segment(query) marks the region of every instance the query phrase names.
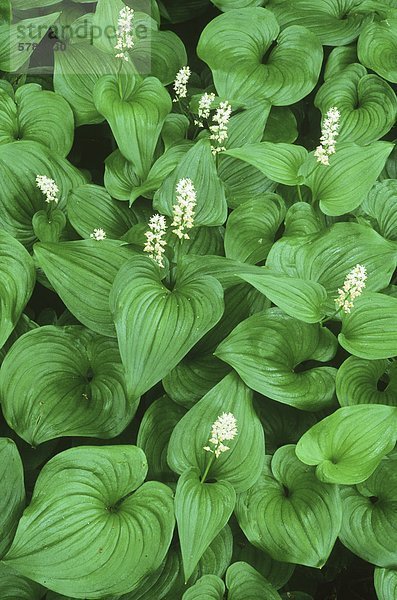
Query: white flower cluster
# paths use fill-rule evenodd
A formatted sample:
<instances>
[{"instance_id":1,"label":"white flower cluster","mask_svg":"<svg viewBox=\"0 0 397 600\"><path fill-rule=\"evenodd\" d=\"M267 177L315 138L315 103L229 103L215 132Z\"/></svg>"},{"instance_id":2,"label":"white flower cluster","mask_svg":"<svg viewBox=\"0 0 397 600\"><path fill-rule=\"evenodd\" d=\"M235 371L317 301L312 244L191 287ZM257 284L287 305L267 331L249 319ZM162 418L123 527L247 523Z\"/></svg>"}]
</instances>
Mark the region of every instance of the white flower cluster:
<instances>
[{"instance_id":1,"label":"white flower cluster","mask_svg":"<svg viewBox=\"0 0 397 600\"><path fill-rule=\"evenodd\" d=\"M346 313L350 313L354 305L354 301L362 292L365 287L365 283L367 276L366 268L364 266L357 264L349 273L346 278L342 289L338 289L339 296L335 300L338 306Z\"/></svg>"},{"instance_id":2,"label":"white flower cluster","mask_svg":"<svg viewBox=\"0 0 397 600\"><path fill-rule=\"evenodd\" d=\"M201 128L205 126L204 125L203 120L208 120L210 116L211 107L215 99L215 94L213 93L207 94L209 93L204 93L201 97L199 102L198 111L198 119L194 121L194 124Z\"/></svg>"},{"instance_id":3,"label":"white flower cluster","mask_svg":"<svg viewBox=\"0 0 397 600\"><path fill-rule=\"evenodd\" d=\"M90 238L91 238L97 241L101 241L105 239L106 239L106 232L101 228L95 228L93 232L93 233L90 234Z\"/></svg>"},{"instance_id":4,"label":"white flower cluster","mask_svg":"<svg viewBox=\"0 0 397 600\"><path fill-rule=\"evenodd\" d=\"M149 230L145 234L147 241L144 247L144 251L149 253L149 255L160 267L164 267L163 256L165 250L166 242L164 239L167 227L164 215L154 214L149 221Z\"/></svg>"},{"instance_id":5,"label":"white flower cluster","mask_svg":"<svg viewBox=\"0 0 397 600\"><path fill-rule=\"evenodd\" d=\"M216 145L212 145L212 152L214 155L227 149L225 148L223 143L228 139L228 125L232 110L231 105L226 101L220 103L219 107L217 109L215 114L212 119L212 124L209 129L211 133L210 139L214 141Z\"/></svg>"},{"instance_id":6,"label":"white flower cluster","mask_svg":"<svg viewBox=\"0 0 397 600\"><path fill-rule=\"evenodd\" d=\"M173 102L176 102L182 98L186 98L187 94L187 86L191 73L189 66L181 68L178 72L175 79L173 88L176 96L173 100Z\"/></svg>"},{"instance_id":7,"label":"white flower cluster","mask_svg":"<svg viewBox=\"0 0 397 600\"><path fill-rule=\"evenodd\" d=\"M196 205L196 191L191 179L187 178L179 179L176 189L176 202L173 206L173 221L171 225L177 228L172 230L180 239L189 239L189 234L185 231L191 229L194 225L194 209Z\"/></svg>"},{"instance_id":8,"label":"white flower cluster","mask_svg":"<svg viewBox=\"0 0 397 600\"><path fill-rule=\"evenodd\" d=\"M56 205L59 201L58 197L59 189L54 180L46 176L40 175L36 175L36 185L46 197L45 202L50 203L54 202Z\"/></svg>"},{"instance_id":9,"label":"white flower cluster","mask_svg":"<svg viewBox=\"0 0 397 600\"><path fill-rule=\"evenodd\" d=\"M231 413L222 413L212 425L210 441L208 442L214 446L214 448L205 445L204 450L214 454L217 459L220 455L220 454L230 449L229 447L222 442L234 439L238 432L237 429L237 422L235 416Z\"/></svg>"},{"instance_id":10,"label":"white flower cluster","mask_svg":"<svg viewBox=\"0 0 397 600\"><path fill-rule=\"evenodd\" d=\"M314 155L317 159L317 161L324 165L329 165L329 156L335 153L335 149L336 139L339 134L338 132L339 128L340 112L336 107L332 107L328 111L322 126L322 135L320 139L321 144L315 149Z\"/></svg>"},{"instance_id":11,"label":"white flower cluster","mask_svg":"<svg viewBox=\"0 0 397 600\"><path fill-rule=\"evenodd\" d=\"M114 48L119 51L116 55L116 58L120 58L127 62L129 61L128 53L126 55L126 50L130 49L134 46L134 42L132 32L133 26L134 10L126 5L119 13L117 42Z\"/></svg>"}]
</instances>

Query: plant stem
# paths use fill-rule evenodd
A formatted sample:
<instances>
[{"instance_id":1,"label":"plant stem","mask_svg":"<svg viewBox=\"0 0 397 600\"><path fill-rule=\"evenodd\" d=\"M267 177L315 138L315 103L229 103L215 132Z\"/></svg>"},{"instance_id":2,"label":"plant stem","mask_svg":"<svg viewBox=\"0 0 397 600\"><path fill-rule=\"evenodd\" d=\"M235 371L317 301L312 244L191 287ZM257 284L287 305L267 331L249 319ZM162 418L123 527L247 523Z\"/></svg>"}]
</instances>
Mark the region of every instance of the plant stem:
<instances>
[{"instance_id":1,"label":"plant stem","mask_svg":"<svg viewBox=\"0 0 397 600\"><path fill-rule=\"evenodd\" d=\"M215 459L215 454L212 454L210 459L208 463L204 473L201 479L201 483L204 483L206 478L213 463Z\"/></svg>"},{"instance_id":2,"label":"plant stem","mask_svg":"<svg viewBox=\"0 0 397 600\"><path fill-rule=\"evenodd\" d=\"M341 310L342 307L339 307L333 314L326 319L324 319L321 321L321 325L323 325L334 318Z\"/></svg>"},{"instance_id":3,"label":"plant stem","mask_svg":"<svg viewBox=\"0 0 397 600\"><path fill-rule=\"evenodd\" d=\"M303 201L301 190L301 187L298 183L297 188L297 189L299 200L300 202L304 202Z\"/></svg>"}]
</instances>

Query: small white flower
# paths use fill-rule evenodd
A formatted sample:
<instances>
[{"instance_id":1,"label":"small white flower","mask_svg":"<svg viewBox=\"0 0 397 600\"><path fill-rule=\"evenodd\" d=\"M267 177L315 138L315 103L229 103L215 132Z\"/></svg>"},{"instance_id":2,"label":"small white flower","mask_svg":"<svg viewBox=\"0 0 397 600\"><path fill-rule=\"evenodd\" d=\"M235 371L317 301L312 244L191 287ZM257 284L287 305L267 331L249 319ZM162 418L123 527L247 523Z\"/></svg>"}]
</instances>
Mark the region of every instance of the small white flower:
<instances>
[{"instance_id":1,"label":"small white flower","mask_svg":"<svg viewBox=\"0 0 397 600\"><path fill-rule=\"evenodd\" d=\"M149 230L145 234L147 241L144 247L144 251L148 253L151 258L161 267L164 267L163 256L165 250L166 242L163 238L165 237L167 227L164 215L154 214L149 221Z\"/></svg>"},{"instance_id":2,"label":"small white flower","mask_svg":"<svg viewBox=\"0 0 397 600\"><path fill-rule=\"evenodd\" d=\"M233 107L226 101L220 103L219 107L217 109L215 114L212 119L212 124L209 129L211 133L210 138L216 143L211 148L214 155L227 149L225 148L223 143L228 139L228 125Z\"/></svg>"},{"instance_id":3,"label":"small white flower","mask_svg":"<svg viewBox=\"0 0 397 600\"><path fill-rule=\"evenodd\" d=\"M314 155L317 159L317 161L324 165L329 165L329 156L335 153L336 149L335 150L336 139L339 134L339 128L340 112L336 107L332 107L328 111L322 126L322 135L320 139L321 144L315 149Z\"/></svg>"},{"instance_id":4,"label":"small white flower","mask_svg":"<svg viewBox=\"0 0 397 600\"><path fill-rule=\"evenodd\" d=\"M106 239L106 232L101 228L95 228L93 232L93 233L90 234L90 238L91 238L97 241L101 241L105 239Z\"/></svg>"},{"instance_id":5,"label":"small white flower","mask_svg":"<svg viewBox=\"0 0 397 600\"><path fill-rule=\"evenodd\" d=\"M119 13L118 24L118 29L117 42L114 48L119 51L116 55L116 58L120 58L128 62L129 58L125 51L132 48L134 46L134 42L132 32L133 26L134 10L126 5Z\"/></svg>"},{"instance_id":6,"label":"small white flower","mask_svg":"<svg viewBox=\"0 0 397 600\"><path fill-rule=\"evenodd\" d=\"M177 228L172 230L179 238L189 239L189 234L185 231L191 229L194 225L194 209L196 205L196 191L191 179L187 178L183 178L178 181L176 188L176 202L173 206L173 220L171 225Z\"/></svg>"},{"instance_id":7,"label":"small white flower","mask_svg":"<svg viewBox=\"0 0 397 600\"><path fill-rule=\"evenodd\" d=\"M222 413L212 425L211 436L209 439L209 443L214 447L206 446L203 449L214 454L217 459L220 455L220 454L230 449L229 447L222 442L234 439L238 432L237 427L237 422L235 416L231 413Z\"/></svg>"},{"instance_id":8,"label":"small white flower","mask_svg":"<svg viewBox=\"0 0 397 600\"><path fill-rule=\"evenodd\" d=\"M348 274L344 282L342 289L338 289L339 296L335 300L336 304L346 313L350 313L354 305L353 301L362 294L362 292L365 287L367 276L366 268L364 266L357 264Z\"/></svg>"},{"instance_id":9,"label":"small white flower","mask_svg":"<svg viewBox=\"0 0 397 600\"><path fill-rule=\"evenodd\" d=\"M178 72L175 79L173 88L175 92L176 97L174 98L173 102L177 102L181 98L186 98L187 94L187 86L191 73L189 66L181 68Z\"/></svg>"},{"instance_id":10,"label":"small white flower","mask_svg":"<svg viewBox=\"0 0 397 600\"><path fill-rule=\"evenodd\" d=\"M46 176L41 175L37 175L36 180L36 185L46 197L45 202L49 203L53 202L57 204L59 200L58 197L59 189L54 180Z\"/></svg>"},{"instance_id":11,"label":"small white flower","mask_svg":"<svg viewBox=\"0 0 397 600\"><path fill-rule=\"evenodd\" d=\"M207 94L209 93L204 93L201 97L199 102L198 111L198 119L194 121L194 124L200 127L204 127L203 121L204 119L208 120L210 116L211 107L215 99L215 93Z\"/></svg>"}]
</instances>

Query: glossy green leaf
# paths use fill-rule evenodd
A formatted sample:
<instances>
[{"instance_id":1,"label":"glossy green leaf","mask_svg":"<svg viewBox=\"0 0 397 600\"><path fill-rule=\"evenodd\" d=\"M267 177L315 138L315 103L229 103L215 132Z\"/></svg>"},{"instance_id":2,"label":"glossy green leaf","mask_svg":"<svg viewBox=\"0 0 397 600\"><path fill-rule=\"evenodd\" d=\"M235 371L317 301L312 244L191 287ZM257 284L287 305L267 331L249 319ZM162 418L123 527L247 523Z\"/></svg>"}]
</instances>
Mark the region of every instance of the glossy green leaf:
<instances>
[{"instance_id":1,"label":"glossy green leaf","mask_svg":"<svg viewBox=\"0 0 397 600\"><path fill-rule=\"evenodd\" d=\"M295 185L302 182L302 178L298 173L308 155L307 150L301 146L282 143L262 142L257 144L249 144L241 148L232 149L227 151L226 154L247 162L263 173L266 177L275 182L290 185Z\"/></svg>"},{"instance_id":2,"label":"glossy green leaf","mask_svg":"<svg viewBox=\"0 0 397 600\"><path fill-rule=\"evenodd\" d=\"M313 201L318 202L322 211L327 215L339 216L356 209L368 193L378 177L384 166L387 158L393 149L393 145L387 142L375 142L366 146L361 146L348 142L343 142L337 146L337 151L330 159L330 164L326 166L309 160L301 170L301 174L305 176L305 184L312 190Z\"/></svg>"},{"instance_id":3,"label":"glossy green leaf","mask_svg":"<svg viewBox=\"0 0 397 600\"><path fill-rule=\"evenodd\" d=\"M395 16L384 20L373 22L367 25L361 34L358 41L357 50L360 62L368 68L374 71L383 78L390 82L397 83L397 68L395 62L395 54L397 50L397 35L396 31L397 23L397 19Z\"/></svg>"},{"instance_id":4,"label":"glossy green leaf","mask_svg":"<svg viewBox=\"0 0 397 600\"><path fill-rule=\"evenodd\" d=\"M67 450L58 454L43 467L38 478L31 503L20 520L13 544L5 558L5 563L23 575L43 584L57 592L77 598L99 598L106 595L127 593L140 584L143 577L160 566L165 557L171 542L174 526L172 493L169 487L157 482L143 483L147 470L145 455L138 447L121 445L109 447L96 447L84 446Z\"/></svg>"},{"instance_id":5,"label":"glossy green leaf","mask_svg":"<svg viewBox=\"0 0 397 600\"><path fill-rule=\"evenodd\" d=\"M32 83L18 88L15 93L15 98L10 97L5 91L0 90L0 143L7 143L17 140L30 140L42 143L56 153L62 156L67 156L72 147L74 131L74 118L71 108L64 98L50 91L43 91L40 85Z\"/></svg>"},{"instance_id":6,"label":"glossy green leaf","mask_svg":"<svg viewBox=\"0 0 397 600\"><path fill-rule=\"evenodd\" d=\"M236 493L232 485L227 481L218 481L214 483L201 483L200 470L193 468L183 472L178 481L175 494L175 511L182 554L185 578L187 581L205 550L216 536L226 524L234 510L236 499Z\"/></svg>"},{"instance_id":7,"label":"glossy green leaf","mask_svg":"<svg viewBox=\"0 0 397 600\"><path fill-rule=\"evenodd\" d=\"M278 449L272 458L268 457L260 479L251 489L238 496L236 515L240 525L250 542L269 553L276 560L296 563L319 568L324 565L330 554L340 530L342 517L342 508L337 487L320 482L316 477L314 469L309 469L299 461L295 454L295 446L289 445Z\"/></svg>"},{"instance_id":8,"label":"glossy green leaf","mask_svg":"<svg viewBox=\"0 0 397 600\"><path fill-rule=\"evenodd\" d=\"M203 575L212 574L223 577L232 559L233 545L233 535L230 527L227 524L214 539L204 553L199 562L196 569L197 577L202 577Z\"/></svg>"},{"instance_id":9,"label":"glossy green leaf","mask_svg":"<svg viewBox=\"0 0 397 600\"><path fill-rule=\"evenodd\" d=\"M183 594L182 600L222 600L224 596L225 586L222 580L218 577L214 575L206 575L201 578L190 588Z\"/></svg>"},{"instance_id":10,"label":"glossy green leaf","mask_svg":"<svg viewBox=\"0 0 397 600\"><path fill-rule=\"evenodd\" d=\"M229 336L218 346L215 355L232 366L249 387L270 398L304 410L318 410L331 404L333 398L336 369L328 366L317 366L303 371L296 367L309 360L323 362L330 360L336 352L336 339L329 330L318 325L304 323L288 316L275 307L252 316L239 324Z\"/></svg>"},{"instance_id":11,"label":"glossy green leaf","mask_svg":"<svg viewBox=\"0 0 397 600\"><path fill-rule=\"evenodd\" d=\"M287 143L291 144L298 138L297 120L292 110L286 107L281 107L273 106L268 117L263 137L263 141L266 141L276 143Z\"/></svg>"},{"instance_id":12,"label":"glossy green leaf","mask_svg":"<svg viewBox=\"0 0 397 600\"><path fill-rule=\"evenodd\" d=\"M20 517L24 508L25 502L24 474L22 462L16 446L12 440L7 438L0 438L0 478L2 482L2 493L0 501L0 558L6 553L12 542L17 526ZM0 587L2 577L0 572Z\"/></svg>"},{"instance_id":13,"label":"glossy green leaf","mask_svg":"<svg viewBox=\"0 0 397 600\"><path fill-rule=\"evenodd\" d=\"M281 600L280 596L274 587L251 566L244 562L236 562L231 565L228 570L226 576L226 583L228 590L228 600Z\"/></svg>"},{"instance_id":14,"label":"glossy green leaf","mask_svg":"<svg viewBox=\"0 0 397 600\"><path fill-rule=\"evenodd\" d=\"M35 282L35 273L34 264L30 256L23 246L15 239L5 231L1 229L0 234L0 268L1 278L0 293L0 347L2 347L7 340L17 324L26 305L32 294Z\"/></svg>"},{"instance_id":15,"label":"glossy green leaf","mask_svg":"<svg viewBox=\"0 0 397 600\"><path fill-rule=\"evenodd\" d=\"M180 361L201 337L218 322L223 313L223 293L220 284L212 277L190 276L180 270L173 290L167 289L162 282L160 270L156 263L147 257L134 257L120 270L114 282L110 298L110 304L114 317L122 360L126 370L127 388L132 396L140 396L168 374ZM178 345L171 343L178 338Z\"/></svg>"},{"instance_id":16,"label":"glossy green leaf","mask_svg":"<svg viewBox=\"0 0 397 600\"><path fill-rule=\"evenodd\" d=\"M193 181L197 194L194 222L195 226L204 225L212 226L221 225L227 220L227 207L224 186L218 176L214 159L212 155L210 142L206 140L200 140L186 153L175 170L165 179L163 184L155 195L154 200L154 208L164 214L172 216L176 197L176 185L180 179L188 177Z\"/></svg>"},{"instance_id":17,"label":"glossy green leaf","mask_svg":"<svg viewBox=\"0 0 397 600\"><path fill-rule=\"evenodd\" d=\"M127 78L123 78L122 96L120 92L117 79L111 75L101 78L96 84L94 90L94 101L97 109L108 121L121 152L134 165L137 175L145 179L151 167L155 150L165 118L172 108L170 96L158 79L150 77L143 80L131 74Z\"/></svg>"},{"instance_id":18,"label":"glossy green leaf","mask_svg":"<svg viewBox=\"0 0 397 600\"><path fill-rule=\"evenodd\" d=\"M372 142L382 137L389 132L397 119L397 98L395 92L383 79L373 74L368 75L366 68L356 63L345 68L343 72L326 81L320 89L315 98L315 105L321 110L324 119L327 112L331 106L337 106L341 115L338 142L346 141L364 145Z\"/></svg>"},{"instance_id":19,"label":"glossy green leaf","mask_svg":"<svg viewBox=\"0 0 397 600\"><path fill-rule=\"evenodd\" d=\"M224 152L220 158L218 171L219 175L225 186L226 197L229 208L237 208L240 204L269 192L273 192L276 188L277 184L266 177L257 169L251 165L241 160L228 156L226 156Z\"/></svg>"},{"instance_id":20,"label":"glossy green leaf","mask_svg":"<svg viewBox=\"0 0 397 600\"><path fill-rule=\"evenodd\" d=\"M384 456L392 450L396 442L397 436L397 410L393 407L377 405L361 405L342 407L313 426L302 436L297 445L296 452L299 459L307 465L316 465L316 475L322 481L330 483L355 484L366 480L374 471Z\"/></svg>"},{"instance_id":21,"label":"glossy green leaf","mask_svg":"<svg viewBox=\"0 0 397 600\"><path fill-rule=\"evenodd\" d=\"M8 567L4 563L0 563L0 588L2 596L2 600L41 600L45 592L44 588L35 582L27 578L23 577Z\"/></svg>"},{"instance_id":22,"label":"glossy green leaf","mask_svg":"<svg viewBox=\"0 0 397 600\"><path fill-rule=\"evenodd\" d=\"M374 581L375 589L377 594L378 600L389 600L397 595L397 572L395 569L391 569L375 568L374 575Z\"/></svg>"},{"instance_id":23,"label":"glossy green leaf","mask_svg":"<svg viewBox=\"0 0 397 600\"><path fill-rule=\"evenodd\" d=\"M393 179L386 179L375 184L361 206L361 210L370 217L372 226L386 239L397 242L397 182Z\"/></svg>"},{"instance_id":24,"label":"glossy green leaf","mask_svg":"<svg viewBox=\"0 0 397 600\"><path fill-rule=\"evenodd\" d=\"M236 417L238 433L236 437L228 443L230 450L221 454L211 466L208 477L220 481L229 481L238 492L245 490L252 486L260 475L264 458L264 440L263 429L252 405L252 393L244 384L235 373L231 373L204 396L198 403L194 405L178 423L172 433L168 450L168 463L173 470L180 474L192 467L197 468L203 475L208 462L210 454L202 449L208 443L212 425L223 412L231 412ZM188 430L190 442L186 444L186 434ZM244 435L244 431L250 431L250 436Z\"/></svg>"},{"instance_id":25,"label":"glossy green leaf","mask_svg":"<svg viewBox=\"0 0 397 600\"><path fill-rule=\"evenodd\" d=\"M355 554L367 561L381 567L395 568L397 557L396 545L397 541L397 533L395 521L395 510L397 495L396 458L390 458L382 461L374 472L366 481L355 486L342 487L341 491L343 518L340 539L345 546Z\"/></svg>"},{"instance_id":26,"label":"glossy green leaf","mask_svg":"<svg viewBox=\"0 0 397 600\"><path fill-rule=\"evenodd\" d=\"M393 298L384 294L366 292L354 302L354 307L349 314L344 314L342 321L342 330L338 337L341 346L352 354L365 359L382 359L397 356L397 298Z\"/></svg>"},{"instance_id":27,"label":"glossy green leaf","mask_svg":"<svg viewBox=\"0 0 397 600\"><path fill-rule=\"evenodd\" d=\"M336 391L339 402L341 406L347 406L361 404L383 404L397 407L397 363L386 360L368 360L351 356L338 369L336 380Z\"/></svg>"},{"instance_id":28,"label":"glossy green leaf","mask_svg":"<svg viewBox=\"0 0 397 600\"><path fill-rule=\"evenodd\" d=\"M234 9L213 19L205 28L201 35L197 51L200 58L209 65L213 74L215 86L220 96L246 104L267 98L273 105L286 105L293 104L307 95L314 87L319 76L322 60L322 48L315 35L303 27L290 27L281 32L276 19L272 13L266 9L258 7ZM277 38L277 46L268 54L269 48Z\"/></svg>"},{"instance_id":29,"label":"glossy green leaf","mask_svg":"<svg viewBox=\"0 0 397 600\"><path fill-rule=\"evenodd\" d=\"M0 384L3 411L8 424L17 432L19 436L33 446L60 436L82 436L104 438L114 437L123 431L134 415L138 402L131 402L126 392L124 374L116 341L77 327L56 327L49 325L26 333L15 342L2 364Z\"/></svg>"},{"instance_id":30,"label":"glossy green leaf","mask_svg":"<svg viewBox=\"0 0 397 600\"><path fill-rule=\"evenodd\" d=\"M355 44L348 46L343 46L334 48L331 52L327 60L324 73L324 80L326 81L331 78L342 73L343 70L350 65L358 62L357 52Z\"/></svg>"}]
</instances>

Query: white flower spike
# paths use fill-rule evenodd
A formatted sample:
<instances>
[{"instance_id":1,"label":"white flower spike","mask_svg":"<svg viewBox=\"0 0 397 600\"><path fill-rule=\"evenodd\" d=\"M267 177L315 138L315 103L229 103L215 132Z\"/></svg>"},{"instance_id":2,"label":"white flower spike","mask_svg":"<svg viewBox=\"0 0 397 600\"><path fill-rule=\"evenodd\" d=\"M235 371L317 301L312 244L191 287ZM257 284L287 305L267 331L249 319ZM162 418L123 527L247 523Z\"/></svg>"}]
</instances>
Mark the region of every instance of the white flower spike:
<instances>
[{"instance_id":1,"label":"white flower spike","mask_svg":"<svg viewBox=\"0 0 397 600\"><path fill-rule=\"evenodd\" d=\"M187 178L183 178L178 181L176 188L176 202L173 206L173 220L171 225L176 228L171 231L181 239L190 239L187 231L194 226L194 209L196 205L196 191L191 179Z\"/></svg>"},{"instance_id":2,"label":"white flower spike","mask_svg":"<svg viewBox=\"0 0 397 600\"><path fill-rule=\"evenodd\" d=\"M46 176L42 175L37 175L36 180L36 184L37 186L45 196L46 198L45 202L50 203L54 202L56 205L59 201L58 197L59 189L54 180Z\"/></svg>"},{"instance_id":3,"label":"white flower spike","mask_svg":"<svg viewBox=\"0 0 397 600\"><path fill-rule=\"evenodd\" d=\"M191 71L188 65L180 69L177 74L175 79L173 88L176 96L173 100L173 102L178 102L182 98L186 98L187 94L187 85L191 75Z\"/></svg>"},{"instance_id":4,"label":"white flower spike","mask_svg":"<svg viewBox=\"0 0 397 600\"><path fill-rule=\"evenodd\" d=\"M148 253L151 258L161 267L164 268L163 255L165 251L166 242L163 238L165 237L167 228L165 216L156 214L154 214L149 221L149 229L145 234L147 241L144 247L144 251Z\"/></svg>"},{"instance_id":5,"label":"white flower spike","mask_svg":"<svg viewBox=\"0 0 397 600\"><path fill-rule=\"evenodd\" d=\"M90 238L91 238L97 241L101 241L105 239L106 239L106 232L101 228L95 228L93 232L93 233L90 234Z\"/></svg>"},{"instance_id":6,"label":"white flower spike","mask_svg":"<svg viewBox=\"0 0 397 600\"><path fill-rule=\"evenodd\" d=\"M215 114L212 119L212 124L209 129L211 134L210 139L214 141L216 145L212 145L212 152L214 155L225 150L224 142L228 139L228 125L232 111L231 105L226 101L220 103L219 107L217 109Z\"/></svg>"},{"instance_id":7,"label":"white flower spike","mask_svg":"<svg viewBox=\"0 0 397 600\"><path fill-rule=\"evenodd\" d=\"M348 274L343 285L343 289L338 289L339 296L335 300L336 304L346 313L350 313L354 305L354 300L361 295L364 288L367 277L366 269L364 266L357 264Z\"/></svg>"},{"instance_id":8,"label":"white flower spike","mask_svg":"<svg viewBox=\"0 0 397 600\"><path fill-rule=\"evenodd\" d=\"M133 48L134 42L132 33L133 27L134 10L126 5L119 13L118 24L117 42L114 48L119 51L116 55L116 57L128 62L129 60L128 54L126 54L126 50Z\"/></svg>"},{"instance_id":9,"label":"white flower spike","mask_svg":"<svg viewBox=\"0 0 397 600\"><path fill-rule=\"evenodd\" d=\"M223 443L224 441L233 440L236 436L238 432L237 427L237 421L235 417L232 413L222 413L212 425L211 436L208 443L214 447L207 446L203 447L206 451L214 454L217 459L223 452L225 452L231 448Z\"/></svg>"},{"instance_id":10,"label":"white flower spike","mask_svg":"<svg viewBox=\"0 0 397 600\"><path fill-rule=\"evenodd\" d=\"M321 144L315 149L314 156L318 159L316 160L327 167L329 164L329 156L335 153L336 138L339 134L339 128L340 112L336 107L332 107L328 111L322 126L322 135L320 139Z\"/></svg>"},{"instance_id":11,"label":"white flower spike","mask_svg":"<svg viewBox=\"0 0 397 600\"><path fill-rule=\"evenodd\" d=\"M215 94L213 93L207 94L209 93L204 93L200 99L198 109L198 119L194 121L194 124L203 129L204 125L203 120L208 120L210 116L211 107L215 99Z\"/></svg>"}]
</instances>

